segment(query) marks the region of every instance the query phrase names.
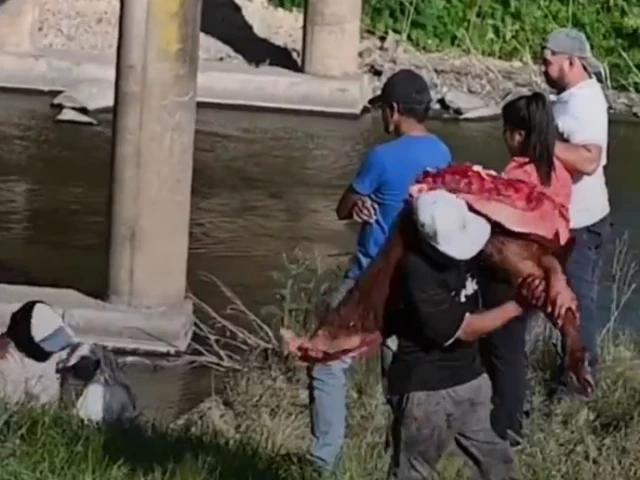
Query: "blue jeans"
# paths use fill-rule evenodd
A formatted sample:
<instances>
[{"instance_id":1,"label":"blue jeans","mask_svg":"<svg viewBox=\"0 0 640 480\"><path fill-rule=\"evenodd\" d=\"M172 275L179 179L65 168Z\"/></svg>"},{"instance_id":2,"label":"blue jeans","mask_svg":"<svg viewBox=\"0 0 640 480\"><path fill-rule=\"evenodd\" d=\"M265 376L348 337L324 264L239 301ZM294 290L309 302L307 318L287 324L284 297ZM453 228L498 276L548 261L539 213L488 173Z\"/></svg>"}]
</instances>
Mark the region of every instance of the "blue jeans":
<instances>
[{"instance_id":1,"label":"blue jeans","mask_svg":"<svg viewBox=\"0 0 640 480\"><path fill-rule=\"evenodd\" d=\"M312 438L311 453L311 459L322 470L331 472L336 470L344 441L345 435L347 409L346 405L347 383L347 372L354 358L350 357L325 364L319 364L310 369L310 401ZM387 370L390 364L397 346L395 337L390 337L383 345L381 355L383 387L386 397L385 379Z\"/></svg>"},{"instance_id":2,"label":"blue jeans","mask_svg":"<svg viewBox=\"0 0 640 480\"><path fill-rule=\"evenodd\" d=\"M592 225L571 231L575 238L575 244L567 264L567 274L570 284L578 299L580 312L580 326L581 338L588 354L588 363L595 380L599 363L598 344L598 338L602 327L597 311L597 302L603 259L603 254L609 242L611 233L611 222L608 214L606 217ZM560 378L560 390L566 390L566 377L563 370L566 351L565 345L563 345L562 352Z\"/></svg>"},{"instance_id":3,"label":"blue jeans","mask_svg":"<svg viewBox=\"0 0 640 480\"><path fill-rule=\"evenodd\" d=\"M346 415L347 372L353 360L352 356L324 364L318 364L310 368L309 375L310 385L309 389L312 442L310 455L313 462L322 470L331 472L336 470L345 435ZM382 350L382 362L383 380L396 348L396 341L394 337L385 340ZM329 306L336 306L346 293L352 288L354 281L346 278L336 291L328 300Z\"/></svg>"}]
</instances>

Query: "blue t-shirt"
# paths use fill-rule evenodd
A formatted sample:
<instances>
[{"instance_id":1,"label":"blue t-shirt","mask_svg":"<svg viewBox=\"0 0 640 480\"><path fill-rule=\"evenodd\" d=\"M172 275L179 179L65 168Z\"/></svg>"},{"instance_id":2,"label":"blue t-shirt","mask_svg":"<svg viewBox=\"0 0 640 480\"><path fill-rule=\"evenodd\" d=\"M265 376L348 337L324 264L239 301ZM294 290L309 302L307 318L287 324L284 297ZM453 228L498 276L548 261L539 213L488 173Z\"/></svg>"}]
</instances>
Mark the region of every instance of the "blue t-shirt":
<instances>
[{"instance_id":1,"label":"blue t-shirt","mask_svg":"<svg viewBox=\"0 0 640 480\"><path fill-rule=\"evenodd\" d=\"M376 255L385 242L409 194L409 188L426 169L434 170L446 167L451 163L451 153L446 144L433 134L417 136L406 135L375 147L370 151L352 183L352 187L361 195L370 197L378 206L378 216L374 222L363 224L359 233L355 257L347 273L347 278L356 279Z\"/></svg>"}]
</instances>

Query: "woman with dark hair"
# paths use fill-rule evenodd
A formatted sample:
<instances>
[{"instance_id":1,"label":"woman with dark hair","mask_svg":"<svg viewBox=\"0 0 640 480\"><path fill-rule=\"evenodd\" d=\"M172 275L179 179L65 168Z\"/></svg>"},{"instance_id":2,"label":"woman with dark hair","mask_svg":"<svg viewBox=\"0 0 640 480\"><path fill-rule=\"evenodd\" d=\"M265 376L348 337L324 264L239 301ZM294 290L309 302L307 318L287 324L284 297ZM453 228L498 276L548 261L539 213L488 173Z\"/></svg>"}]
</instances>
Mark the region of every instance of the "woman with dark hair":
<instances>
[{"instance_id":1,"label":"woman with dark hair","mask_svg":"<svg viewBox=\"0 0 640 480\"><path fill-rule=\"evenodd\" d=\"M544 94L537 92L515 98L505 104L502 110L504 140L512 158L503 172L503 177L524 180L538 185L558 202L561 207L568 210L571 195L572 179L565 167L554 158L554 153L557 131L551 106ZM483 361L492 381L494 397L494 408L492 412L492 424L497 433L506 440L509 430L513 435L511 441L517 443L522 434L522 418L525 402L527 369L526 364L525 339L528 315L524 314L483 338L480 343ZM484 308L492 308L514 298L516 293L506 273L486 265L482 272L481 291ZM549 289L555 297L564 296L559 303L564 304L576 301L566 295L573 295L566 286L566 279L558 263L551 257L546 257L548 269L557 273L549 278Z\"/></svg>"},{"instance_id":2,"label":"woman with dark hair","mask_svg":"<svg viewBox=\"0 0 640 480\"><path fill-rule=\"evenodd\" d=\"M551 105L543 93L537 92L527 95L518 97L505 104L502 109L504 141L512 158L502 174L507 178L520 179L538 184L560 203L568 207L571 195L572 178L569 172L554 156L555 145L558 135Z\"/></svg>"}]
</instances>

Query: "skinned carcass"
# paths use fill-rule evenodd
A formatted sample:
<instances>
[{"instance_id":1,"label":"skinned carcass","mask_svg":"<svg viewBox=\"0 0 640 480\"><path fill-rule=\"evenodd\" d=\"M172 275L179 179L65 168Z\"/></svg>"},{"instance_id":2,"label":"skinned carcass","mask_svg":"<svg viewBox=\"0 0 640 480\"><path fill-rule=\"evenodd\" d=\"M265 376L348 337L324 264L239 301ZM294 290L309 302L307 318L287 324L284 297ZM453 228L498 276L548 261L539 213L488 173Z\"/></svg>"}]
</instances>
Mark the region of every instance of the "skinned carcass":
<instances>
[{"instance_id":1,"label":"skinned carcass","mask_svg":"<svg viewBox=\"0 0 640 480\"><path fill-rule=\"evenodd\" d=\"M572 246L567 206L560 204L538 186L527 181L506 178L492 171L475 166L463 164L424 174L409 192L412 199L424 192L437 189L445 189L466 201L471 209L492 222L492 234L480 255L486 264L503 272L520 291L520 303L526 303L528 291L519 288L534 279L545 284L549 279L543 259L553 258L563 266ZM417 229L409 204L398 217L396 229L383 248L357 280L353 288L334 309L330 310L320 321L317 331L308 339L298 337L288 330L281 331L290 352L304 363L327 362L341 357L365 354L381 343L385 312L398 303L396 276L401 259L417 240ZM561 308L561 318L551 319L567 340L569 370L581 391L587 393L593 389L593 380L587 365L586 351L582 345L579 333L579 315L576 301ZM541 303L549 311L554 300L547 295ZM542 306L530 299L530 306L537 307Z\"/></svg>"}]
</instances>

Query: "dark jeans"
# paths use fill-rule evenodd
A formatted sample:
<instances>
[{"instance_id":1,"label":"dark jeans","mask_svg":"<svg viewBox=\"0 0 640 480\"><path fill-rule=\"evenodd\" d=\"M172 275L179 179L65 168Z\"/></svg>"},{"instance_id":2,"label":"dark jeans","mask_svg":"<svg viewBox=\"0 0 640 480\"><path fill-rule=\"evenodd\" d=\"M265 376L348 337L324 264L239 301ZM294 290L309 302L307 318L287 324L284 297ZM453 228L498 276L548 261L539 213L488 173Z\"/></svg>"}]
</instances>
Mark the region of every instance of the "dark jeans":
<instances>
[{"instance_id":1,"label":"dark jeans","mask_svg":"<svg viewBox=\"0 0 640 480\"><path fill-rule=\"evenodd\" d=\"M578 299L580 312L580 329L582 341L587 350L589 366L595 379L599 362L598 347L598 339L602 326L597 311L597 300L604 253L611 237L611 223L609 215L592 225L571 231L575 238L575 244L567 264L567 274L570 284ZM563 344L560 374L560 389L563 390L566 386L566 376L564 372L565 348Z\"/></svg>"},{"instance_id":2,"label":"dark jeans","mask_svg":"<svg viewBox=\"0 0 640 480\"><path fill-rule=\"evenodd\" d=\"M482 338L479 343L480 352L484 366L491 380L493 391L491 418L491 425L500 438L507 440L509 431L518 437L522 437L522 421L527 389L527 366L525 342L527 326L527 316L523 315L514 319L499 329Z\"/></svg>"},{"instance_id":3,"label":"dark jeans","mask_svg":"<svg viewBox=\"0 0 640 480\"><path fill-rule=\"evenodd\" d=\"M454 443L473 466L473 479L492 480L505 480L513 478L516 471L514 457L508 443L497 436L490 425L489 414L491 406L491 385L487 376L483 375L468 383L444 390L415 392L389 398L393 413L392 438L393 451L388 480L424 480L440 478L438 471L439 461Z\"/></svg>"}]
</instances>

